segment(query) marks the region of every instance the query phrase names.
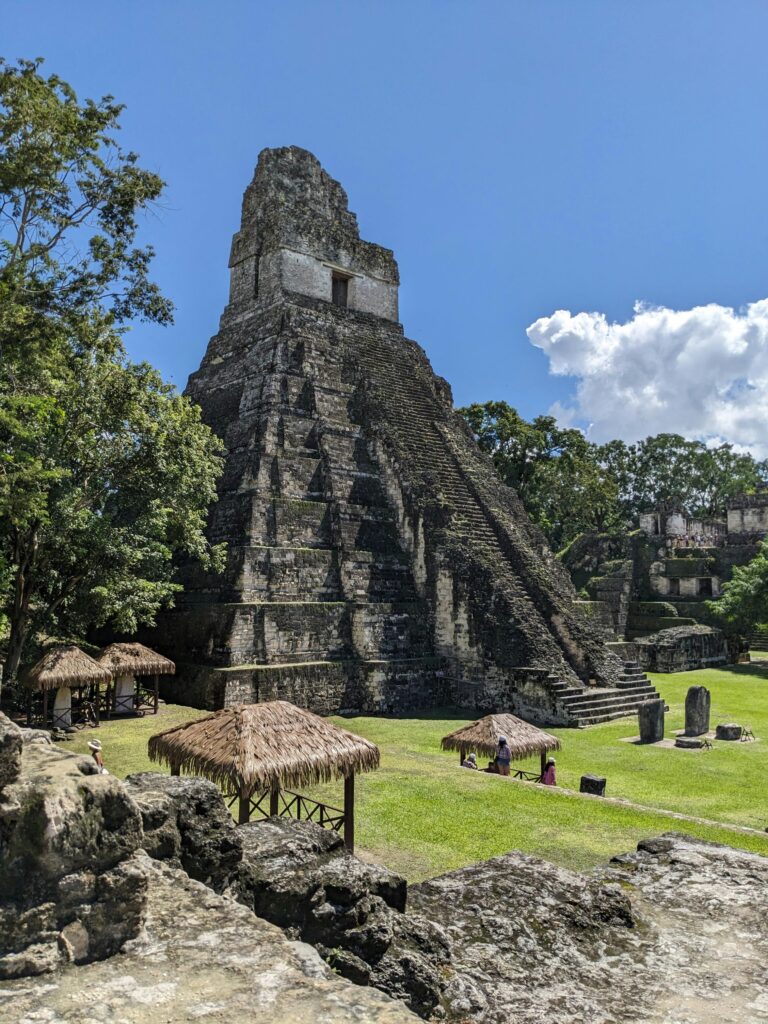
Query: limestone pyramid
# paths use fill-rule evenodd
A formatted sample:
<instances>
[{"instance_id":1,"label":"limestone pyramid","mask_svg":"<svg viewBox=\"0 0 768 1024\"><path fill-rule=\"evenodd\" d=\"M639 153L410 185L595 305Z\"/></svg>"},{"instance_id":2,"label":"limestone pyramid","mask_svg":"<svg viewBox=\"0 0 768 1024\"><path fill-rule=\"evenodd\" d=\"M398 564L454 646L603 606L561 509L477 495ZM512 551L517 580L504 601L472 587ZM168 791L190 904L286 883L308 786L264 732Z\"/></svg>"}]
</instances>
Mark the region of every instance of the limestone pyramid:
<instances>
[{"instance_id":1,"label":"limestone pyramid","mask_svg":"<svg viewBox=\"0 0 768 1024\"><path fill-rule=\"evenodd\" d=\"M228 543L228 565L222 577L186 572L186 591L174 610L164 616L152 640L177 662L177 676L167 684L166 696L203 707L282 698L324 714L347 710L391 711L452 704L522 713L535 720L558 721L557 689L615 682L621 664L574 606L575 590L511 490L501 484L453 407L450 386L433 372L420 345L405 338L398 317L398 268L391 251L361 239L344 191L306 150L292 147L263 151L244 197L241 228L232 243L230 299L200 367L190 378L187 391L226 446L226 467L209 525L211 539Z\"/></svg>"}]
</instances>

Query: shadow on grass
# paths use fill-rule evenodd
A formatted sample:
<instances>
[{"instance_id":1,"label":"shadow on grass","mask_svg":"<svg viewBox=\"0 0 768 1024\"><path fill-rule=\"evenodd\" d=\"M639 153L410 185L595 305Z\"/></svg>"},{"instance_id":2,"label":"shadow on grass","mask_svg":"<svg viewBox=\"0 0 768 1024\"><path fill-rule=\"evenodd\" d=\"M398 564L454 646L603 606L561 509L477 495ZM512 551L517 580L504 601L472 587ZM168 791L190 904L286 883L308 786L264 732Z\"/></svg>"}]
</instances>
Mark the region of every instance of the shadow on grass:
<instances>
[{"instance_id":1,"label":"shadow on grass","mask_svg":"<svg viewBox=\"0 0 768 1024\"><path fill-rule=\"evenodd\" d=\"M472 721L483 716L479 711L450 707L414 709L409 711L378 713L350 713L338 714L333 717L349 720L360 718L380 719L390 721L402 720L407 721L432 721L436 720L459 721Z\"/></svg>"}]
</instances>

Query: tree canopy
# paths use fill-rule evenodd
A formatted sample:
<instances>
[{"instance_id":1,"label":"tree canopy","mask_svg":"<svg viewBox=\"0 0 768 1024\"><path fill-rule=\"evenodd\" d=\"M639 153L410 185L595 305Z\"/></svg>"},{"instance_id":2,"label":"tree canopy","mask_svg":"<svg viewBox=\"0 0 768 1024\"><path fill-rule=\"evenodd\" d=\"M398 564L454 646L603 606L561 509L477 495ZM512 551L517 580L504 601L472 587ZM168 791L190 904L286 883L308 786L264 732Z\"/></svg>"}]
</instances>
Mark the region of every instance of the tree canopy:
<instances>
[{"instance_id":1,"label":"tree canopy","mask_svg":"<svg viewBox=\"0 0 768 1024\"><path fill-rule=\"evenodd\" d=\"M768 461L758 462L750 454L737 452L728 444L710 447L674 434L661 434L630 444L617 440L601 445L593 444L577 429L559 427L552 416L539 416L529 423L505 402L489 402L460 409L482 449L490 455L502 480L516 490L533 520L540 526L555 549L561 548L581 532L595 530L599 532L633 528L640 512L651 511L663 503L681 505L695 516L723 516L727 499L735 494L753 491L761 481L768 480Z\"/></svg>"},{"instance_id":2,"label":"tree canopy","mask_svg":"<svg viewBox=\"0 0 768 1024\"><path fill-rule=\"evenodd\" d=\"M136 244L140 216L161 194L163 182L116 143L121 107L110 98L80 103L71 87L56 76L43 77L38 60L12 66L0 62L0 589L9 632L5 677L13 679L31 637L58 631L81 637L89 627L108 622L127 632L149 621L179 588L174 572L174 556L193 557L214 568L221 563L221 551L210 547L204 535L206 515L221 468L220 442L202 422L197 408L167 385L149 365L130 363L122 347L121 325L136 317L169 324L173 307L148 276L153 249Z\"/></svg>"},{"instance_id":3,"label":"tree canopy","mask_svg":"<svg viewBox=\"0 0 768 1024\"><path fill-rule=\"evenodd\" d=\"M768 623L768 541L763 541L757 555L747 565L734 567L731 580L723 583L721 595L717 601L708 602L709 609L727 625L746 631L757 625Z\"/></svg>"}]
</instances>

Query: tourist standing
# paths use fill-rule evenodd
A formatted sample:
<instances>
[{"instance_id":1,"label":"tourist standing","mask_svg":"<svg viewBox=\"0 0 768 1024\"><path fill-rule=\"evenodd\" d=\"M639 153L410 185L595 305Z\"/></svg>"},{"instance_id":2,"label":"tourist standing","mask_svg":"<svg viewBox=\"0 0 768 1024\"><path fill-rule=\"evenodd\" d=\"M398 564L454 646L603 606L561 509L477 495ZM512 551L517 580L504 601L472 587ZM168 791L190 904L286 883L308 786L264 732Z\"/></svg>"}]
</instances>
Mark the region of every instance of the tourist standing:
<instances>
[{"instance_id":1,"label":"tourist standing","mask_svg":"<svg viewBox=\"0 0 768 1024\"><path fill-rule=\"evenodd\" d=\"M511 753L506 736L502 735L499 737L496 755L496 762L498 769L500 775L509 776L510 772Z\"/></svg>"},{"instance_id":2,"label":"tourist standing","mask_svg":"<svg viewBox=\"0 0 768 1024\"><path fill-rule=\"evenodd\" d=\"M542 784L550 786L556 786L556 762L554 757L549 757L546 763L545 768L540 780Z\"/></svg>"}]
</instances>

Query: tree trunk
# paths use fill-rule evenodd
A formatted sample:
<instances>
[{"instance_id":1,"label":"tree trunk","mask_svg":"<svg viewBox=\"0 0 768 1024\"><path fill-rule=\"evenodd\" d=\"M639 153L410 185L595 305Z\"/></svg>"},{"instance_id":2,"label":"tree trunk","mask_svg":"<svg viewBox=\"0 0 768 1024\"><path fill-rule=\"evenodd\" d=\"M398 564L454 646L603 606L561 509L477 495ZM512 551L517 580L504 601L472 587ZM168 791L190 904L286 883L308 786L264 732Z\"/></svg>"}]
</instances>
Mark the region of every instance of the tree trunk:
<instances>
[{"instance_id":1,"label":"tree trunk","mask_svg":"<svg viewBox=\"0 0 768 1024\"><path fill-rule=\"evenodd\" d=\"M39 545L38 526L34 525L24 537L17 537L15 548L16 572L15 571L13 602L9 618L10 629L7 658L3 675L4 683L15 682L29 631L30 618L29 610L32 588L32 570Z\"/></svg>"},{"instance_id":2,"label":"tree trunk","mask_svg":"<svg viewBox=\"0 0 768 1024\"><path fill-rule=\"evenodd\" d=\"M4 685L15 681L18 671L27 637L29 623L26 615L15 616L11 617L8 651L2 678Z\"/></svg>"}]
</instances>

